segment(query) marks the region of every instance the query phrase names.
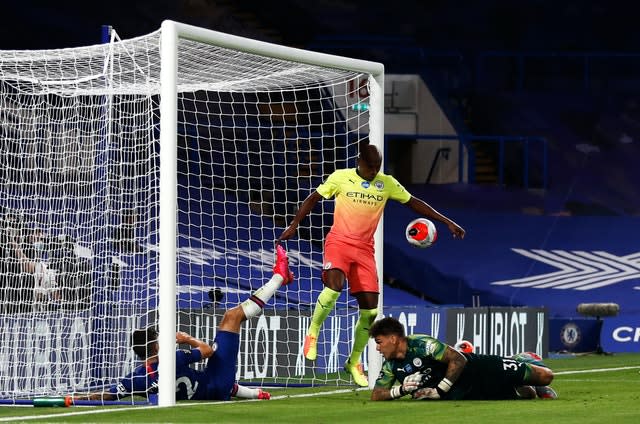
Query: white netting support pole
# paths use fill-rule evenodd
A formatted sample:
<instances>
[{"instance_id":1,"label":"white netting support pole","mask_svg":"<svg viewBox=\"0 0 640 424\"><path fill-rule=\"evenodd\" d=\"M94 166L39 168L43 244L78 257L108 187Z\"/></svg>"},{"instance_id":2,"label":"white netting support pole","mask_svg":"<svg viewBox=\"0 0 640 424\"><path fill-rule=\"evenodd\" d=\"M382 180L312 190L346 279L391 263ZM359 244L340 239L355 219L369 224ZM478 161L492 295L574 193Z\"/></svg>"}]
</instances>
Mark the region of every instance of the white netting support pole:
<instances>
[{"instance_id":1,"label":"white netting support pole","mask_svg":"<svg viewBox=\"0 0 640 424\"><path fill-rule=\"evenodd\" d=\"M354 165L360 140L367 138L383 150L383 64L280 46L168 21L157 32L125 41L112 32L113 43L76 48L40 51L0 51L0 114L2 141L0 198L6 221L25 248L32 249L38 236L50 241L48 251L32 252L32 265L59 271L60 291L43 294L23 285L22 278L36 278L10 266L17 259L0 246L0 277L6 284L0 294L0 318L9 327L0 346L0 357L13 358L0 369L0 400L69 393L88 393L99 387L109 388L139 365L131 348L131 331L153 325L160 331L159 404L166 407L195 394L184 383L176 393L175 333L179 328L211 344L224 310L234 307L272 275L273 242L304 198L332 171ZM311 310L321 287L318 277L322 271L322 241L331 224L333 204L323 201L322 211L313 212L288 245L297 280L271 299L263 315L244 324L236 375L242 380L291 384L346 383L344 373L339 373L352 344L357 312L353 296L344 296L324 325L318 362L312 368L299 359ZM373 346L368 353L372 379L378 373L380 358ZM382 277L382 224L376 236L378 271ZM46 308L46 316L30 313L35 301ZM32 356L36 340L40 359ZM270 343L257 343L269 335Z\"/></svg>"},{"instance_id":2,"label":"white netting support pole","mask_svg":"<svg viewBox=\"0 0 640 424\"><path fill-rule=\"evenodd\" d=\"M160 181L159 185L160 197L159 254L158 260L159 282L159 301L158 316L159 338L159 393L158 402L159 406L175 406L175 342L176 320L176 242L177 224L176 220L177 198L177 88L177 34L175 24L166 20L162 25L160 44L161 67L160 76L161 83L160 94Z\"/></svg>"},{"instance_id":3,"label":"white netting support pole","mask_svg":"<svg viewBox=\"0 0 640 424\"><path fill-rule=\"evenodd\" d=\"M378 147L380 152L384 152L384 71L379 74L372 75L369 80L369 111L370 115L369 130L369 137L370 143ZM379 285L378 318L382 317L383 313L384 298L383 289L383 256L384 250L383 243L384 215L382 216L374 236L376 261L379 280ZM369 387L373 388L376 379L381 369L382 363L381 355L377 352L375 342L369 338L368 349L368 371Z\"/></svg>"}]
</instances>

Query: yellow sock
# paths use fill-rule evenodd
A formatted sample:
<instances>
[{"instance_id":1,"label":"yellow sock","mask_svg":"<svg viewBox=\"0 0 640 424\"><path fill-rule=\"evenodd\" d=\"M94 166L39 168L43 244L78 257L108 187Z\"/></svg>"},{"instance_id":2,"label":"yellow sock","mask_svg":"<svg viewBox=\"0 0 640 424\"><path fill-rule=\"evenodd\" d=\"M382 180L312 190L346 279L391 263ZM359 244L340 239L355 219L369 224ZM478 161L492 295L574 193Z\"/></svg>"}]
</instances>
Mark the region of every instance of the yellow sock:
<instances>
[{"instance_id":1,"label":"yellow sock","mask_svg":"<svg viewBox=\"0 0 640 424\"><path fill-rule=\"evenodd\" d=\"M377 309L361 309L359 312L359 317L354 330L354 338L352 352L349 358L349 364L356 364L360 361L360 357L369 339L369 329L377 315Z\"/></svg>"},{"instance_id":2,"label":"yellow sock","mask_svg":"<svg viewBox=\"0 0 640 424\"><path fill-rule=\"evenodd\" d=\"M311 320L311 322L307 333L317 338L322 324L334 307L337 299L341 293L325 287L318 297Z\"/></svg>"}]
</instances>

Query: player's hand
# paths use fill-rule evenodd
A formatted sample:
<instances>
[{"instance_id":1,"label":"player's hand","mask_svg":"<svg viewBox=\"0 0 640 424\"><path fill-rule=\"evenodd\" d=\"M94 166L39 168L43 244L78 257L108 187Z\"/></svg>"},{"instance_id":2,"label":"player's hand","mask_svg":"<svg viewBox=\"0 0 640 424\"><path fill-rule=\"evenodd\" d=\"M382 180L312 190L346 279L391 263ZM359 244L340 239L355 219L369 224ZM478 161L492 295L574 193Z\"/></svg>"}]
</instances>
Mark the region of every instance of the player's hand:
<instances>
[{"instance_id":1,"label":"player's hand","mask_svg":"<svg viewBox=\"0 0 640 424\"><path fill-rule=\"evenodd\" d=\"M188 343L188 339L189 341L192 337L188 334L184 332L180 331L176 332L176 342L179 344L183 344Z\"/></svg>"},{"instance_id":2,"label":"player's hand","mask_svg":"<svg viewBox=\"0 0 640 424\"><path fill-rule=\"evenodd\" d=\"M406 394L410 394L423 387L425 375L419 371L408 376L403 380L402 387L402 391Z\"/></svg>"},{"instance_id":3,"label":"player's hand","mask_svg":"<svg viewBox=\"0 0 640 424\"><path fill-rule=\"evenodd\" d=\"M436 388L422 388L417 390L412 393L412 398L418 400L436 400L441 398Z\"/></svg>"},{"instance_id":4,"label":"player's hand","mask_svg":"<svg viewBox=\"0 0 640 424\"><path fill-rule=\"evenodd\" d=\"M454 238L456 238L463 239L466 233L464 229L454 222L451 222L448 226L448 227Z\"/></svg>"}]
</instances>

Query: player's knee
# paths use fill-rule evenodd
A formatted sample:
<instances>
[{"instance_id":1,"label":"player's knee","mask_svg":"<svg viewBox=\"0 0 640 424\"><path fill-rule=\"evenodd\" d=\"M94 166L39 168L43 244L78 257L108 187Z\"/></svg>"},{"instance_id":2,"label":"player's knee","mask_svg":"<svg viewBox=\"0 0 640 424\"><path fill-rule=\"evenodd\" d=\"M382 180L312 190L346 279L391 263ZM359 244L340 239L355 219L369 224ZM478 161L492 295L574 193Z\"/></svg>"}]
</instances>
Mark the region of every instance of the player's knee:
<instances>
[{"instance_id":1,"label":"player's knee","mask_svg":"<svg viewBox=\"0 0 640 424\"><path fill-rule=\"evenodd\" d=\"M340 292L343 290L344 286L345 277L343 272L340 269L335 268L323 271L322 276L323 285L335 291Z\"/></svg>"},{"instance_id":2,"label":"player's knee","mask_svg":"<svg viewBox=\"0 0 640 424\"><path fill-rule=\"evenodd\" d=\"M544 368L544 374L543 378L545 382L544 385L548 385L553 381L554 377L554 375L551 369L542 367Z\"/></svg>"},{"instance_id":3,"label":"player's knee","mask_svg":"<svg viewBox=\"0 0 640 424\"><path fill-rule=\"evenodd\" d=\"M244 312L241 307L237 306L226 311L220 323L219 328L226 331L231 331L235 332L239 331L240 326L242 322L246 319Z\"/></svg>"},{"instance_id":4,"label":"player's knee","mask_svg":"<svg viewBox=\"0 0 640 424\"><path fill-rule=\"evenodd\" d=\"M378 310L377 312L377 308L373 308L375 309L360 309L359 313L362 320L368 324L370 325L374 321L377 316Z\"/></svg>"}]
</instances>

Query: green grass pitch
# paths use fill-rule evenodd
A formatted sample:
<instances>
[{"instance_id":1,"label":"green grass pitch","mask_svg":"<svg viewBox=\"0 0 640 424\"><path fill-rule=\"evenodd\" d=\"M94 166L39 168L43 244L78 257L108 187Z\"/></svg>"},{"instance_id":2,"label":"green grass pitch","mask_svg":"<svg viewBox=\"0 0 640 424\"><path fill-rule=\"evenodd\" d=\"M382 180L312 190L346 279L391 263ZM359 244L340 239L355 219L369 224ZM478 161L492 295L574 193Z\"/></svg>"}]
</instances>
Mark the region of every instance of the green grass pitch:
<instances>
[{"instance_id":1,"label":"green grass pitch","mask_svg":"<svg viewBox=\"0 0 640 424\"><path fill-rule=\"evenodd\" d=\"M91 407L45 408L0 406L0 422L60 422L81 423L94 422L161 423L294 423L298 424L335 423L399 423L426 422L437 423L460 422L477 424L486 423L560 423L564 424L611 423L640 423L640 354L617 354L613 355L588 355L546 360L556 374L552 387L559 393L559 400L486 401L412 401L408 399L385 402L370 402L370 391L341 387L271 389L274 398L270 401L199 402L181 403L171 408L143 407Z\"/></svg>"}]
</instances>

